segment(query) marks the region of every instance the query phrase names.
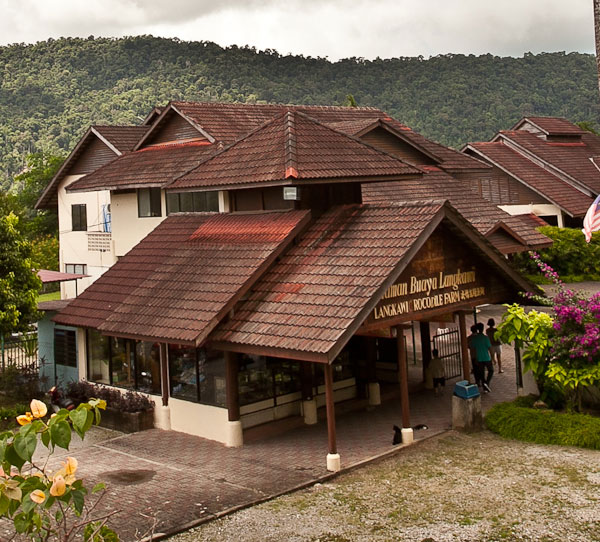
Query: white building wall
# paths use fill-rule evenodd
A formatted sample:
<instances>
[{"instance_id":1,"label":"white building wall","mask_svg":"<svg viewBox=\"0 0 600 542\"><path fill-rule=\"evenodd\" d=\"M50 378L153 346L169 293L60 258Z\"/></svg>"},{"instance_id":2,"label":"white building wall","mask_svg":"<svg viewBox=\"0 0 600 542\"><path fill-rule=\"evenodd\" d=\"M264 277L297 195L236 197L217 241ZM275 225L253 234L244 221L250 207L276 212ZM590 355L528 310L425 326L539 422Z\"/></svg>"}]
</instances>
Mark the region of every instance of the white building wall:
<instances>
[{"instance_id":1,"label":"white building wall","mask_svg":"<svg viewBox=\"0 0 600 542\"><path fill-rule=\"evenodd\" d=\"M111 233L103 233L103 216L102 211L103 205L110 205L110 191L66 193L66 187L84 175L69 175L62 180L58 188L59 253L60 272L66 270L66 264L86 264L89 278L78 279L77 284L73 281L66 282L61 284L61 299L76 297L74 292L80 293L110 267L116 261L111 241ZM87 217L87 231L72 231L72 219L71 208L72 204L85 204ZM88 250L89 246L99 247L98 240L106 248L102 250ZM95 243L89 244L90 234L95 236Z\"/></svg>"},{"instance_id":2,"label":"white building wall","mask_svg":"<svg viewBox=\"0 0 600 542\"><path fill-rule=\"evenodd\" d=\"M161 217L138 217L137 194L135 190L130 192L112 194L111 208L112 212L112 226L114 246L114 250L117 257L121 257L127 253L162 222L166 217L166 204L164 191L161 191Z\"/></svg>"}]
</instances>

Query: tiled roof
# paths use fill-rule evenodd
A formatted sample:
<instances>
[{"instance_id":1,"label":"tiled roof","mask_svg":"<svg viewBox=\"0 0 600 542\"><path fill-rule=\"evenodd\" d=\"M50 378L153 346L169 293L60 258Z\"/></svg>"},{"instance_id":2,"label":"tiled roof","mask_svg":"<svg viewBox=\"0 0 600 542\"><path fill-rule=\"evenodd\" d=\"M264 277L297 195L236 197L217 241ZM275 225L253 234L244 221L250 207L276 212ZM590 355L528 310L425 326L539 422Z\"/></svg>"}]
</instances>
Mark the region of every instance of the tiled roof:
<instances>
[{"instance_id":1,"label":"tiled roof","mask_svg":"<svg viewBox=\"0 0 600 542\"><path fill-rule=\"evenodd\" d=\"M310 116L323 122L335 122L367 118L372 119L384 115L380 110L373 108L360 107L308 106L268 104L231 104L211 102L170 102L172 106L196 123L217 140L227 144L232 143L268 121L288 111L304 112Z\"/></svg>"},{"instance_id":2,"label":"tiled roof","mask_svg":"<svg viewBox=\"0 0 600 542\"><path fill-rule=\"evenodd\" d=\"M403 181L392 181L362 184L363 203L384 203L392 201L411 201L436 198L447 199L481 234L485 235L493 229L499 222L503 222L510 226L520 237L527 240L530 244L529 248L547 246L552 242L546 237L520 221L511 221L509 215L471 190L467 184L455 178L435 167L426 167L427 173L423 178Z\"/></svg>"},{"instance_id":3,"label":"tiled roof","mask_svg":"<svg viewBox=\"0 0 600 542\"><path fill-rule=\"evenodd\" d=\"M533 214L528 213L519 215L509 215L502 219L504 223L518 233L523 240L528 243L530 248L543 248L552 244L552 240L541 234L536 230L541 226L549 225L541 218Z\"/></svg>"},{"instance_id":4,"label":"tiled roof","mask_svg":"<svg viewBox=\"0 0 600 542\"><path fill-rule=\"evenodd\" d=\"M108 334L127 337L160 339L168 341L187 343L200 342L265 268L293 238L308 220L309 211L292 211L254 214L207 214L170 216L126 255L115 264L53 319L58 323L96 328Z\"/></svg>"},{"instance_id":5,"label":"tiled roof","mask_svg":"<svg viewBox=\"0 0 600 542\"><path fill-rule=\"evenodd\" d=\"M297 111L288 111L269 122L201 164L195 169L174 181L168 188L175 189L185 189L201 187L234 187L266 182L280 182L288 184L304 180L332 178L360 178L400 176L410 174L420 174L419 170L390 155L331 128Z\"/></svg>"},{"instance_id":6,"label":"tiled roof","mask_svg":"<svg viewBox=\"0 0 600 542\"><path fill-rule=\"evenodd\" d=\"M245 301L237 307L232 318L220 324L210 337L210 341L253 347L327 355L352 325L360 325L368 305L387 279L420 236L429 236L424 231L444 206L441 202L421 203L406 205L356 205L335 207L319 218L284 255L252 288Z\"/></svg>"},{"instance_id":7,"label":"tiled roof","mask_svg":"<svg viewBox=\"0 0 600 542\"><path fill-rule=\"evenodd\" d=\"M569 135L574 135L583 134L585 131L565 118L559 117L525 117L518 122L513 129L515 130L525 122L528 121L539 128L548 135L552 136Z\"/></svg>"},{"instance_id":8,"label":"tiled roof","mask_svg":"<svg viewBox=\"0 0 600 542\"><path fill-rule=\"evenodd\" d=\"M512 142L517 145L530 155L534 156L549 164L586 187L595 194L600 193L600 172L590 159L600 154L600 137L588 132L583 133L580 138L573 142L559 142L547 141L531 133L524 131L501 131L494 140Z\"/></svg>"},{"instance_id":9,"label":"tiled roof","mask_svg":"<svg viewBox=\"0 0 600 542\"><path fill-rule=\"evenodd\" d=\"M470 143L469 147L514 177L535 190L573 216L584 216L593 199L547 170L542 168L501 142Z\"/></svg>"},{"instance_id":10,"label":"tiled roof","mask_svg":"<svg viewBox=\"0 0 600 542\"><path fill-rule=\"evenodd\" d=\"M142 150L126 154L105 165L75 182L68 187L68 191L85 191L109 189L113 190L146 186L162 186L178 175L188 171L215 152L216 146L203 142L190 142L179 144L159 145L146 148Z\"/></svg>"},{"instance_id":11,"label":"tiled roof","mask_svg":"<svg viewBox=\"0 0 600 542\"><path fill-rule=\"evenodd\" d=\"M66 273L50 270L39 270L37 273L43 284L50 283L59 282L73 280L81 278L88 277L89 275L82 274Z\"/></svg>"},{"instance_id":12,"label":"tiled roof","mask_svg":"<svg viewBox=\"0 0 600 542\"><path fill-rule=\"evenodd\" d=\"M131 151L140 139L149 130L150 126L145 125L139 126L108 126L94 125L93 128L122 153Z\"/></svg>"}]
</instances>

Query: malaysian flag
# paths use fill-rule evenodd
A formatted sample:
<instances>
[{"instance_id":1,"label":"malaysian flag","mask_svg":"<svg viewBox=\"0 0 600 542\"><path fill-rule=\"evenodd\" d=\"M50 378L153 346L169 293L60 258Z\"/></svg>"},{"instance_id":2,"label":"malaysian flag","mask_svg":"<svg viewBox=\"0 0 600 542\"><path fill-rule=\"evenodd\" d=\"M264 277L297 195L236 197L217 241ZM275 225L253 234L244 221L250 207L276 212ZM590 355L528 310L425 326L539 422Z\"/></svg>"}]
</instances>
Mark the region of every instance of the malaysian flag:
<instances>
[{"instance_id":1,"label":"malaysian flag","mask_svg":"<svg viewBox=\"0 0 600 542\"><path fill-rule=\"evenodd\" d=\"M594 201L591 205L587 212L583 221L583 228L582 230L588 243L591 242L592 232L600 230L600 194Z\"/></svg>"}]
</instances>

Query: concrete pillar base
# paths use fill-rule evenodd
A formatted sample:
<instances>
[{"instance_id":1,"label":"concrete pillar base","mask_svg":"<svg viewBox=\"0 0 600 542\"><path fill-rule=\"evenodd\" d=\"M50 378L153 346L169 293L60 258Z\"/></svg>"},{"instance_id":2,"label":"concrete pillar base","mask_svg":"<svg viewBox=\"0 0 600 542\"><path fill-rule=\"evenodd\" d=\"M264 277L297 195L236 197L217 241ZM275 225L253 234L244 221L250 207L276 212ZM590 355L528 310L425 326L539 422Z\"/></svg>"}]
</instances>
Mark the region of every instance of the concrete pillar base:
<instances>
[{"instance_id":1,"label":"concrete pillar base","mask_svg":"<svg viewBox=\"0 0 600 542\"><path fill-rule=\"evenodd\" d=\"M452 426L455 430L467 432L472 432L481 431L483 427L483 417L481 403L481 396L465 399L454 395L452 398Z\"/></svg>"},{"instance_id":2,"label":"concrete pillar base","mask_svg":"<svg viewBox=\"0 0 600 542\"><path fill-rule=\"evenodd\" d=\"M518 387L517 390L517 396L522 397L528 395L523 387Z\"/></svg>"},{"instance_id":3,"label":"concrete pillar base","mask_svg":"<svg viewBox=\"0 0 600 542\"><path fill-rule=\"evenodd\" d=\"M312 425L318 423L317 410L317 403L315 398L308 400L303 400L302 404L304 421L305 425Z\"/></svg>"},{"instance_id":4,"label":"concrete pillar base","mask_svg":"<svg viewBox=\"0 0 600 542\"><path fill-rule=\"evenodd\" d=\"M402 428L401 430L402 440L402 444L411 444L414 440L414 436L413 429L411 428Z\"/></svg>"},{"instance_id":5,"label":"concrete pillar base","mask_svg":"<svg viewBox=\"0 0 600 542\"><path fill-rule=\"evenodd\" d=\"M337 454L327 454L327 470L331 472L339 472L341 468L341 462L340 455L336 453Z\"/></svg>"},{"instance_id":6,"label":"concrete pillar base","mask_svg":"<svg viewBox=\"0 0 600 542\"><path fill-rule=\"evenodd\" d=\"M160 429L167 430L171 430L170 407L162 405L154 408L154 423L155 427Z\"/></svg>"},{"instance_id":7,"label":"concrete pillar base","mask_svg":"<svg viewBox=\"0 0 600 542\"><path fill-rule=\"evenodd\" d=\"M380 386L378 382L369 382L368 385L368 404L371 406L376 406L381 405L381 401Z\"/></svg>"},{"instance_id":8,"label":"concrete pillar base","mask_svg":"<svg viewBox=\"0 0 600 542\"><path fill-rule=\"evenodd\" d=\"M237 420L238 421L228 421L227 432L227 436L225 445L228 447L241 447L243 444L243 432L242 425L241 421Z\"/></svg>"}]
</instances>

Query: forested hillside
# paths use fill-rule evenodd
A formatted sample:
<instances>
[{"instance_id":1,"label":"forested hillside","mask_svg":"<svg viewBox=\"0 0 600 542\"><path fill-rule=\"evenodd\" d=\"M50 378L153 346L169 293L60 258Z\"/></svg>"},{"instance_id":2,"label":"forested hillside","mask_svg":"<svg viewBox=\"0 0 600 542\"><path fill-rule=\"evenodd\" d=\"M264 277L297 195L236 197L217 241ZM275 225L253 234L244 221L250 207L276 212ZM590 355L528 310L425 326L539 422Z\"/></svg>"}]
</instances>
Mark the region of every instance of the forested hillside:
<instances>
[{"instance_id":1,"label":"forested hillside","mask_svg":"<svg viewBox=\"0 0 600 542\"><path fill-rule=\"evenodd\" d=\"M138 123L154 105L166 103L170 99L319 104L343 104L347 95L352 94L360 106L378 106L430 138L457 147L468 141L487 139L500 129L508 128L524 114L565 116L574 121L599 122L600 112L594 56L576 53L528 54L521 58L453 55L368 61L354 58L332 63L325 59L280 55L274 51L259 52L250 48L223 48L208 42L187 42L149 37L110 39L92 38L51 40L33 45L14 45L0 48L0 183L6 188L13 175L22 169L27 154L39 150L65 154L91 123Z\"/></svg>"}]
</instances>

